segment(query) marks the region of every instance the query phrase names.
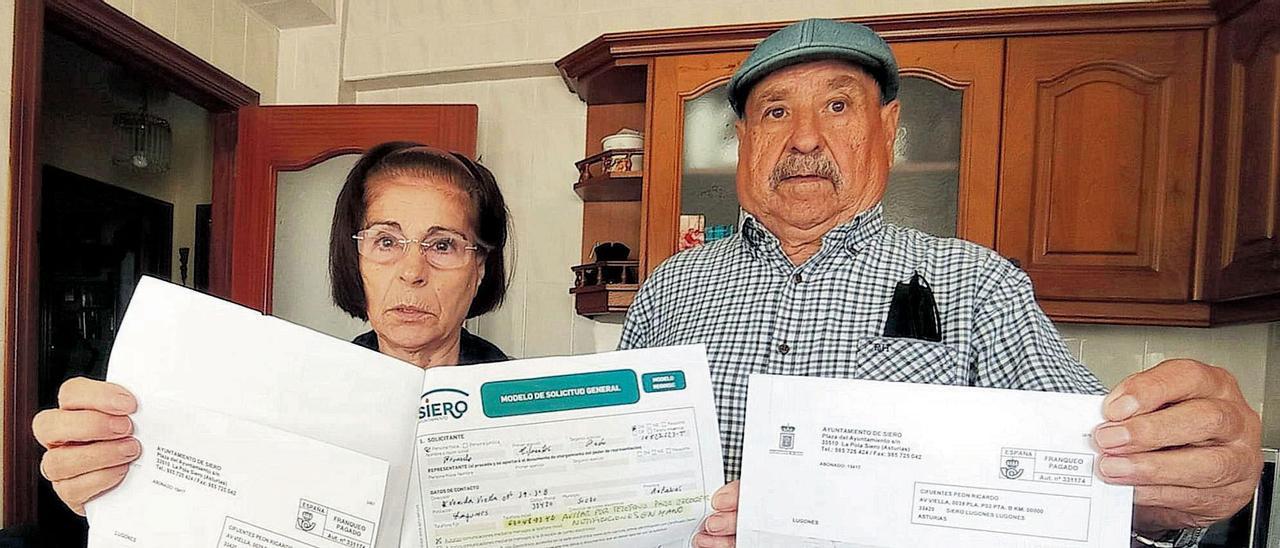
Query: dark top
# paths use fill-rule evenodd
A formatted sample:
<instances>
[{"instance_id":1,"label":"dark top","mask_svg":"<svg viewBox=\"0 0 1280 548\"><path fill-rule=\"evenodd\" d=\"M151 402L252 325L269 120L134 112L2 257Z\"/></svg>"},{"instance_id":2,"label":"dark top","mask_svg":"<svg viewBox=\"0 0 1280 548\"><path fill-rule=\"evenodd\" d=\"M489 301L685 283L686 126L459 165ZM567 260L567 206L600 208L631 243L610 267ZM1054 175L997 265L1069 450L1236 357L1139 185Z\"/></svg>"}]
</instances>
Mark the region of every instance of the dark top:
<instances>
[{"instance_id":1,"label":"dark top","mask_svg":"<svg viewBox=\"0 0 1280 548\"><path fill-rule=\"evenodd\" d=\"M458 365L468 365L473 364L506 361L512 359L495 345L480 337L470 333L464 328L461 333ZM377 338L374 331L370 331L356 337L353 342L361 346L375 351L379 351Z\"/></svg>"}]
</instances>

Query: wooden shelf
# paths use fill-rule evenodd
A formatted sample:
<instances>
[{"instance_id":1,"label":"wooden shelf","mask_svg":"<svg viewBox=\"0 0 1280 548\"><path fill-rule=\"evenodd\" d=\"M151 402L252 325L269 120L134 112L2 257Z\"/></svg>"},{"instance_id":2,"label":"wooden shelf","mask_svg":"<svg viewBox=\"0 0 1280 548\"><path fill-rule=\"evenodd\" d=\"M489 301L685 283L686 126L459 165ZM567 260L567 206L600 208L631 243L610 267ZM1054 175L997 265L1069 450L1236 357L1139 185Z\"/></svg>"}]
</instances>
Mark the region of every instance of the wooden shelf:
<instances>
[{"instance_id":1,"label":"wooden shelf","mask_svg":"<svg viewBox=\"0 0 1280 548\"><path fill-rule=\"evenodd\" d=\"M642 193L642 174L638 172L624 172L620 173L607 173L600 176L592 177L574 184L574 190L584 202L615 202L640 201Z\"/></svg>"},{"instance_id":2,"label":"wooden shelf","mask_svg":"<svg viewBox=\"0 0 1280 548\"><path fill-rule=\"evenodd\" d=\"M569 290L575 297L575 305L577 313L587 317L625 312L632 302L639 287L638 270L639 261L633 260L620 260L618 261L603 261L575 266L573 270L575 274L575 286Z\"/></svg>"},{"instance_id":3,"label":"wooden shelf","mask_svg":"<svg viewBox=\"0 0 1280 548\"><path fill-rule=\"evenodd\" d=\"M575 163L579 173L579 181L573 185L575 192L586 202L624 202L641 200L643 176L639 166L644 152L639 149L625 149L623 150L608 150L588 157Z\"/></svg>"},{"instance_id":4,"label":"wooden shelf","mask_svg":"<svg viewBox=\"0 0 1280 548\"><path fill-rule=\"evenodd\" d=\"M610 314L625 313L632 303L636 293L639 288L639 284L610 284L578 287L570 289L570 293L575 296L575 306L577 314L589 317Z\"/></svg>"}]
</instances>

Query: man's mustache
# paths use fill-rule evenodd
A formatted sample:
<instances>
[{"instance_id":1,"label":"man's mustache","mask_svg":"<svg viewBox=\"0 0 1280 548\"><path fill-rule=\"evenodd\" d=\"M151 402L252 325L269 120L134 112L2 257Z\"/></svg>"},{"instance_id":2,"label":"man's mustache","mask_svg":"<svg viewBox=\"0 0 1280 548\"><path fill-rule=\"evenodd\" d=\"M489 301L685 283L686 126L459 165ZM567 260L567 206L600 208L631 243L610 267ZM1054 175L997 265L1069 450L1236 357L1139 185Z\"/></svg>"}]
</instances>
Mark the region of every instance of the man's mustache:
<instances>
[{"instance_id":1,"label":"man's mustache","mask_svg":"<svg viewBox=\"0 0 1280 548\"><path fill-rule=\"evenodd\" d=\"M824 154L819 153L806 155L802 154L791 154L782 158L774 167L769 178L770 188L775 189L787 178L802 176L813 176L825 178L831 181L833 186L840 187L843 183L838 170L833 160Z\"/></svg>"}]
</instances>

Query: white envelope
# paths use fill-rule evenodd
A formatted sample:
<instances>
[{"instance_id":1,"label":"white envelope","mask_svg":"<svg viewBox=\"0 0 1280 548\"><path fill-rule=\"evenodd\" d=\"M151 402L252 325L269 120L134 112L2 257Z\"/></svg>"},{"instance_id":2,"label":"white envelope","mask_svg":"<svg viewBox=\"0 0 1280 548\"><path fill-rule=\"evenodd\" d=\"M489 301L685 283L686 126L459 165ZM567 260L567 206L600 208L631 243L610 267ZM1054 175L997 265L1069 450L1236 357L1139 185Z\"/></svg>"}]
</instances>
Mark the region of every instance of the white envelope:
<instances>
[{"instance_id":1,"label":"white envelope","mask_svg":"<svg viewBox=\"0 0 1280 548\"><path fill-rule=\"evenodd\" d=\"M1051 547L1128 547L1132 506L1132 488L1104 483L1095 473L1097 454L1091 446L1091 431L1102 421L1100 396L870 381L755 375L750 376L738 532L741 547L892 547L896 546Z\"/></svg>"},{"instance_id":2,"label":"white envelope","mask_svg":"<svg viewBox=\"0 0 1280 548\"><path fill-rule=\"evenodd\" d=\"M181 546L193 539L217 539L218 548L253 548L266 545L275 548L373 548L379 525L388 468L386 461L318 441L184 404L152 397L133 416L138 438L164 440L146 448L118 489L133 494L95 507L94 519L105 526L90 529L94 546Z\"/></svg>"},{"instance_id":3,"label":"white envelope","mask_svg":"<svg viewBox=\"0 0 1280 548\"><path fill-rule=\"evenodd\" d=\"M138 397L140 414L137 433L145 454L156 449L149 441L146 409L161 400L181 403L193 410L203 410L363 454L388 464L376 548L396 548L407 494L417 408L424 371L414 366L358 346L186 288L152 278L143 278L135 292L110 356L107 379L126 387ZM135 488L128 482L87 504L90 529L128 529L121 519L149 525L144 515L105 511L136 496ZM203 428L203 415L194 416L191 428ZM95 534L94 548L105 537Z\"/></svg>"}]
</instances>

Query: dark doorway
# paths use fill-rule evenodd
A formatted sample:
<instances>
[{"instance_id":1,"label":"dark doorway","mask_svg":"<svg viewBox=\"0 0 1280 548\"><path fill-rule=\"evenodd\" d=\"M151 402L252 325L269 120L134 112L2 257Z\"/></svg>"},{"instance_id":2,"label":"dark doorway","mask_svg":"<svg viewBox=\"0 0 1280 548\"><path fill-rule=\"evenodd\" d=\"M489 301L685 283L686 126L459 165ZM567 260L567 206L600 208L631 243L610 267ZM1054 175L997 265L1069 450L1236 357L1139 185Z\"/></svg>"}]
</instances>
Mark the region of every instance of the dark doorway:
<instances>
[{"instance_id":1,"label":"dark doorway","mask_svg":"<svg viewBox=\"0 0 1280 548\"><path fill-rule=\"evenodd\" d=\"M43 192L41 238L41 356L39 377L40 407L56 407L58 386L65 380L78 375L104 380L109 353L129 298L142 274L166 278L170 277L173 222L173 206L169 203L46 165L42 172ZM42 546L84 546L86 530L83 519L73 514L58 500L48 483L41 483L39 497L42 518L37 535Z\"/></svg>"},{"instance_id":2,"label":"dark doorway","mask_svg":"<svg viewBox=\"0 0 1280 548\"><path fill-rule=\"evenodd\" d=\"M170 278L173 222L173 204L46 165L43 171L44 193L41 233L42 291L41 302L43 359L40 382L42 407L56 405L57 387L63 380L76 376L105 377L107 359L125 308L141 275Z\"/></svg>"}]
</instances>

